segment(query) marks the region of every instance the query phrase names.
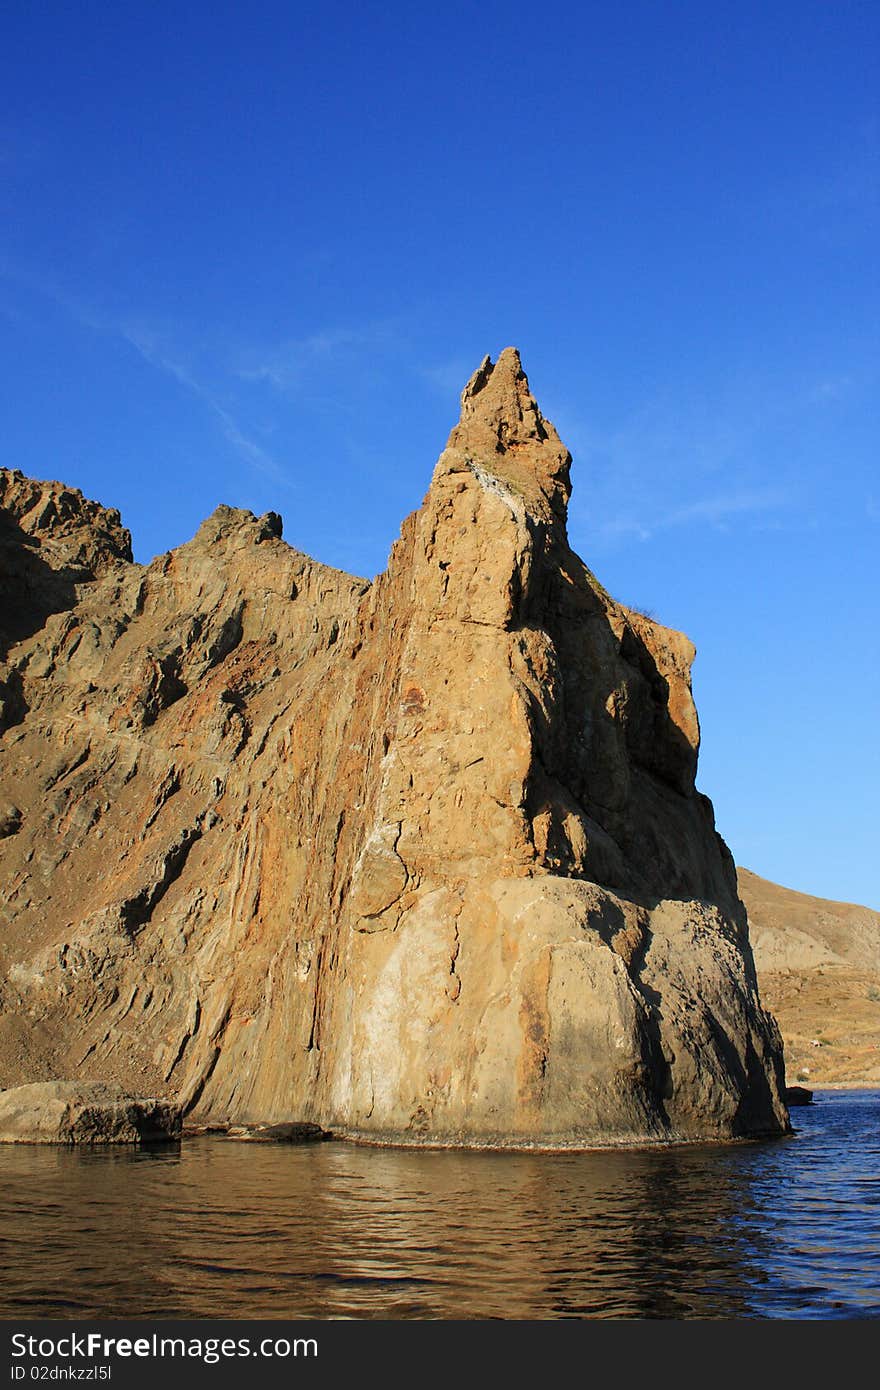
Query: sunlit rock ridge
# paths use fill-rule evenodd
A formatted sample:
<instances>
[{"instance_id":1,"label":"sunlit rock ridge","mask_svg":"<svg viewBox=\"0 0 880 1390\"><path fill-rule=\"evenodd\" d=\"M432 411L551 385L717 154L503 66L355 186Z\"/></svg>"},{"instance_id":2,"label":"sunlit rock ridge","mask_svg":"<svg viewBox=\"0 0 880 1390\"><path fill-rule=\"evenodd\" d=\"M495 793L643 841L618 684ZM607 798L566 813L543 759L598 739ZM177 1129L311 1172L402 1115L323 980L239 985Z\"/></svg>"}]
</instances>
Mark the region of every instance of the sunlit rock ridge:
<instances>
[{"instance_id":1,"label":"sunlit rock ridge","mask_svg":"<svg viewBox=\"0 0 880 1390\"><path fill-rule=\"evenodd\" d=\"M534 400L514 348L476 370L422 506L405 520L384 572L372 584L318 564L283 541L280 517L219 507L190 542L140 567L118 517L66 487L1 471L0 788L2 879L0 1085L73 1076L179 1098L194 1120L313 1120L341 1134L380 1142L565 1147L770 1134L786 1130L780 1033L761 1005L733 863L695 781L699 735L689 676L694 649L687 638L615 602L567 544L570 455Z\"/></svg>"}]
</instances>

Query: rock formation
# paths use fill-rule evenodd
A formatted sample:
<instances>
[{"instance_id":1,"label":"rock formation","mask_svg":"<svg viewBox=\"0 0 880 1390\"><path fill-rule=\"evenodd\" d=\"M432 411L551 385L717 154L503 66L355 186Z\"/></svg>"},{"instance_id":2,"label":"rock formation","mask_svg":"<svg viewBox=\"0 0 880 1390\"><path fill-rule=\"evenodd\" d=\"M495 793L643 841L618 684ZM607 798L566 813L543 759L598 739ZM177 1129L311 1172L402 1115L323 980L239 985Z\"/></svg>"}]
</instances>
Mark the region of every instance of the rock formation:
<instances>
[{"instance_id":1,"label":"rock formation","mask_svg":"<svg viewBox=\"0 0 880 1390\"><path fill-rule=\"evenodd\" d=\"M738 878L739 893L747 909L761 995L778 1020L784 1039L787 1079L809 1081L810 1085L880 1085L880 913L866 907L820 899L787 889L739 867Z\"/></svg>"},{"instance_id":2,"label":"rock formation","mask_svg":"<svg viewBox=\"0 0 880 1390\"><path fill-rule=\"evenodd\" d=\"M0 1143L91 1144L138 1144L164 1142L179 1138L183 1126L180 1106L163 1100L134 1098L120 1088L102 1083L45 1082L21 1086L0 1093Z\"/></svg>"},{"instance_id":3,"label":"rock formation","mask_svg":"<svg viewBox=\"0 0 880 1390\"><path fill-rule=\"evenodd\" d=\"M688 671L695 651L687 638L615 603L567 544L570 456L532 397L515 349L476 371L422 507L405 521L384 573L370 584L315 563L282 541L280 519L220 507L189 543L143 567L133 564L119 519L64 487L3 476L5 653L0 760L4 919L0 941L0 1084L66 1074L174 1093L194 1120L307 1121L376 1141L567 1146L784 1132L780 1035L761 1006L733 862L694 783L699 736Z\"/></svg>"}]
</instances>

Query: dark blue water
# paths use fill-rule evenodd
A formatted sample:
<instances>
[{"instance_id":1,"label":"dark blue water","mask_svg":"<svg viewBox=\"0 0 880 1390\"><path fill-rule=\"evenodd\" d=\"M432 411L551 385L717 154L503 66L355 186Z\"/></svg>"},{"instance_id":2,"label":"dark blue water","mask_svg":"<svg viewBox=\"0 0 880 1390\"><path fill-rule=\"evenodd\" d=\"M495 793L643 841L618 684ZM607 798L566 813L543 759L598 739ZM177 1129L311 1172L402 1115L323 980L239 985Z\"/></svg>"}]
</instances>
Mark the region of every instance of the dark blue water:
<instances>
[{"instance_id":1,"label":"dark blue water","mask_svg":"<svg viewBox=\"0 0 880 1390\"><path fill-rule=\"evenodd\" d=\"M419 1318L698 1317L843 1318L880 1316L880 1092L826 1092L813 1107L794 1110L795 1136L762 1144L552 1155L382 1150L333 1143L297 1148L199 1138L170 1151L72 1150L0 1146L0 1254L4 1273L0 1312L5 1317L372 1317Z\"/></svg>"}]
</instances>

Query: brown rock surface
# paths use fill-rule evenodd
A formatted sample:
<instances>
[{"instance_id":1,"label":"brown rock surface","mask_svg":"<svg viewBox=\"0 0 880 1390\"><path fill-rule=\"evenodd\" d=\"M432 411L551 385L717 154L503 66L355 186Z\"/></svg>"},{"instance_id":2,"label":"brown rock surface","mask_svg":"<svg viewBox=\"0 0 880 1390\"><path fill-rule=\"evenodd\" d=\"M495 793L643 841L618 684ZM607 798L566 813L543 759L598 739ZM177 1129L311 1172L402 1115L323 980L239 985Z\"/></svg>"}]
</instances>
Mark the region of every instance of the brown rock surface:
<instances>
[{"instance_id":1,"label":"brown rock surface","mask_svg":"<svg viewBox=\"0 0 880 1390\"><path fill-rule=\"evenodd\" d=\"M384 573L371 584L321 566L282 542L278 518L219 508L189 543L141 568L96 538L88 576L67 579L66 602L25 623L0 673L11 695L0 750L0 801L19 812L1 845L4 921L0 935L0 1083L65 1072L176 1092L195 1120L310 1121L359 1137L414 1142L566 1145L774 1133L786 1128L779 1032L761 1007L732 860L694 783L699 735L688 675L694 650L687 638L615 603L567 545L568 453L532 398L515 349L476 371L422 507L405 521ZM35 528L22 537L25 593L35 538L41 564L67 566ZM6 474L6 497L44 487ZM11 560L4 580L14 603L19 571Z\"/></svg>"},{"instance_id":2,"label":"brown rock surface","mask_svg":"<svg viewBox=\"0 0 880 1390\"><path fill-rule=\"evenodd\" d=\"M164 1100L135 1098L117 1086L71 1081L55 1081L27 1085L0 1092L0 1143L86 1144L137 1144L171 1140L180 1136L182 1125L180 1105Z\"/></svg>"},{"instance_id":3,"label":"brown rock surface","mask_svg":"<svg viewBox=\"0 0 880 1390\"><path fill-rule=\"evenodd\" d=\"M741 867L737 869L740 896L747 908L752 942L762 998L777 1017L784 1040L788 1081L807 1080L812 1088L827 1085L880 1085L880 914L862 906L815 898L774 884Z\"/></svg>"}]
</instances>

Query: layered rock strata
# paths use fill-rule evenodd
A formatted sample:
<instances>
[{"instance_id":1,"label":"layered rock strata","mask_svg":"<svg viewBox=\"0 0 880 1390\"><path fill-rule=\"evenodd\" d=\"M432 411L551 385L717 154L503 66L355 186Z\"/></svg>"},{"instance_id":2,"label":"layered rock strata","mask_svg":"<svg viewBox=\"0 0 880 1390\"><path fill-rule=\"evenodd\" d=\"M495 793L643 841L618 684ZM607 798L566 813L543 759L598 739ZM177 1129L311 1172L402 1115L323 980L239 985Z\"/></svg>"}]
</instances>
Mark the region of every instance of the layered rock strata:
<instances>
[{"instance_id":1,"label":"layered rock strata","mask_svg":"<svg viewBox=\"0 0 880 1390\"><path fill-rule=\"evenodd\" d=\"M143 567L133 564L118 519L66 489L5 473L2 490L11 524L3 566L7 616L0 760L4 920L0 942L0 1084L66 1073L174 1093L196 1121L307 1120L356 1137L392 1142L569 1146L778 1133L787 1128L779 1031L761 1006L733 864L695 780L699 734L689 675L694 649L688 639L613 601L567 543L570 456L533 398L515 349L476 371L422 507L405 521L384 573L371 584L317 564L282 541L280 518L219 508L191 542Z\"/></svg>"}]
</instances>

